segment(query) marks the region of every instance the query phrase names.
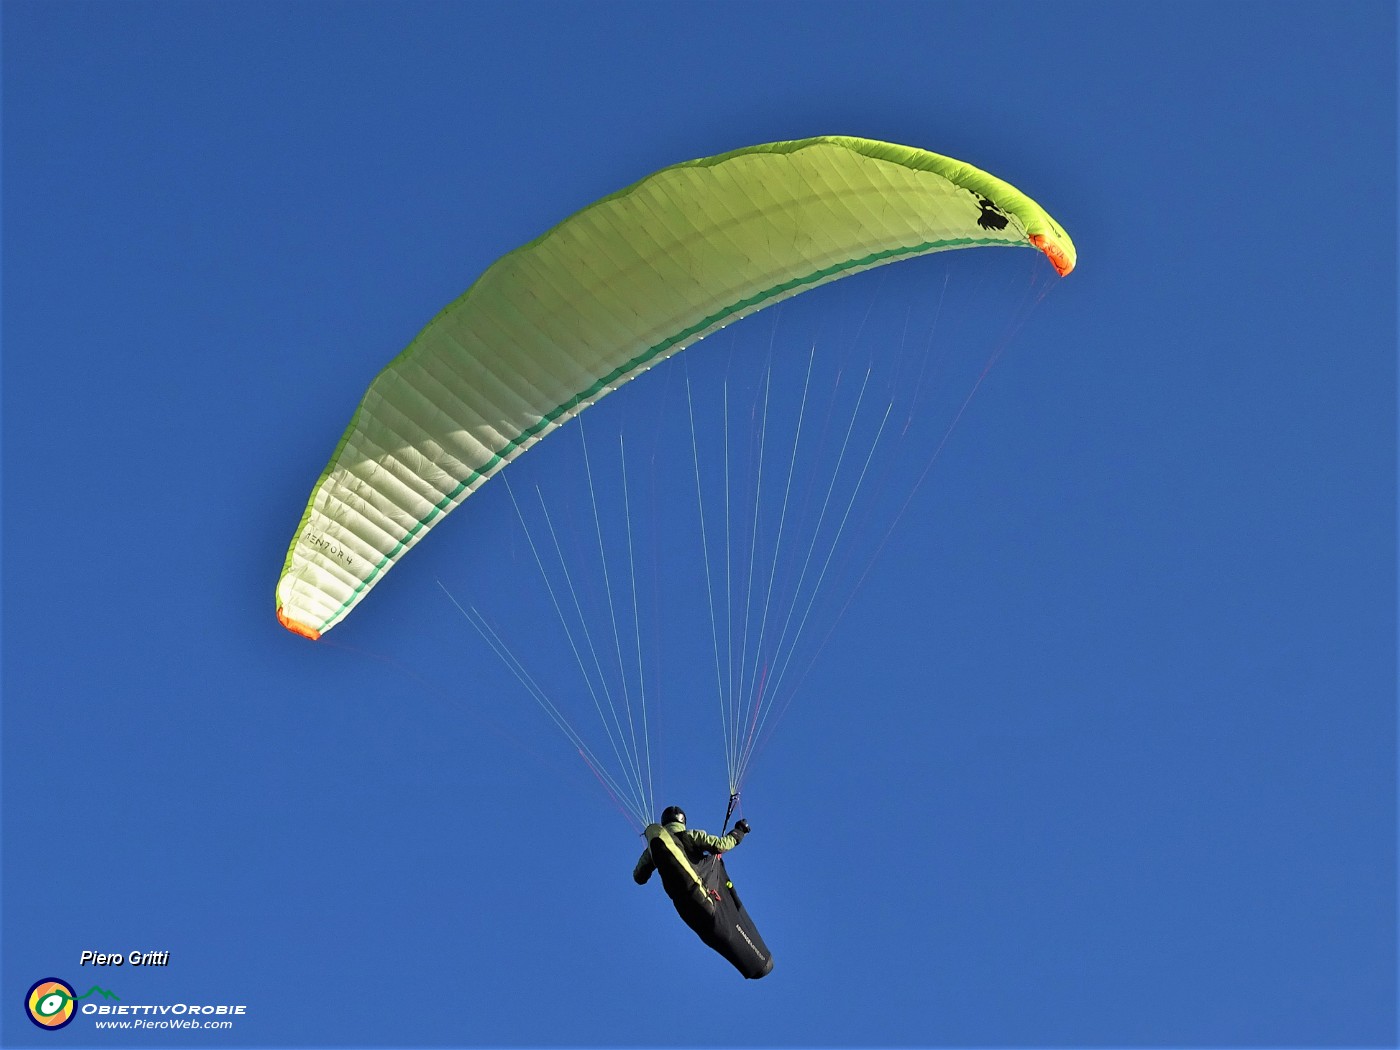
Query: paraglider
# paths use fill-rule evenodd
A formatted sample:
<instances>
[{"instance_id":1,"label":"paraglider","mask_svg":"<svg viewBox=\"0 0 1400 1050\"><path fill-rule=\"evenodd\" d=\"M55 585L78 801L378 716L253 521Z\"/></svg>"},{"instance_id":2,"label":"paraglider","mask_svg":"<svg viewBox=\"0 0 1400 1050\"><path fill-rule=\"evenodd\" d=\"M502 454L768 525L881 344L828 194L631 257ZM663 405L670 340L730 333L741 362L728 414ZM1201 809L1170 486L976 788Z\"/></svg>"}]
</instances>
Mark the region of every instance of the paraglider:
<instances>
[{"instance_id":1,"label":"paraglider","mask_svg":"<svg viewBox=\"0 0 1400 1050\"><path fill-rule=\"evenodd\" d=\"M450 512L540 440L647 370L726 326L805 291L900 260L969 247L1030 247L1044 254L1061 277L1076 265L1074 243L1044 209L1016 188L970 165L924 150L861 138L830 136L758 145L665 168L582 209L489 266L462 296L442 310L373 380L315 485L287 551L276 591L277 618L289 630L314 640L344 620L400 559ZM743 840L747 823L720 838L689 830L675 807L643 830L647 845L633 876L641 884L655 871L686 924L749 979L770 973L772 959L725 871L722 855ZM548 712L621 807L621 791L492 629L462 610ZM759 725L756 701L751 713L723 712L732 810ZM724 682L715 639L719 692L763 694L769 667L739 656L739 672ZM637 827L650 819L650 765L631 753L629 814ZM646 740L645 719L638 734L628 709L627 731L614 710L615 749L628 733ZM798 581L819 561L808 547ZM872 442L861 475L877 451ZM641 630L634 632L641 664Z\"/></svg>"}]
</instances>

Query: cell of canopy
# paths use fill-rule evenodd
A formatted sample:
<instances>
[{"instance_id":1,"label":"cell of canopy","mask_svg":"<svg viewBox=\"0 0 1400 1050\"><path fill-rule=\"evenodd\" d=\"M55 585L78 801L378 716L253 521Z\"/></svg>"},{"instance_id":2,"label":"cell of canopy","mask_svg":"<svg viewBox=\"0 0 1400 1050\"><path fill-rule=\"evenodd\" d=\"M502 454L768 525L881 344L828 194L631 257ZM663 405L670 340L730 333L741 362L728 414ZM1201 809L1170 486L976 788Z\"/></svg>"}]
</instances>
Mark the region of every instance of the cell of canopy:
<instances>
[{"instance_id":1,"label":"cell of canopy","mask_svg":"<svg viewBox=\"0 0 1400 1050\"><path fill-rule=\"evenodd\" d=\"M314 639L342 620L390 568L448 512L543 436L642 372L729 323L811 288L887 263L950 249L990 246L1034 247L1044 253L1062 276L1076 263L1073 242L1041 207L1014 187L968 164L919 149L859 138L833 136L766 144L668 167L583 209L491 265L462 296L443 310L373 381L315 486L292 540L276 591L278 617L287 628Z\"/></svg>"}]
</instances>

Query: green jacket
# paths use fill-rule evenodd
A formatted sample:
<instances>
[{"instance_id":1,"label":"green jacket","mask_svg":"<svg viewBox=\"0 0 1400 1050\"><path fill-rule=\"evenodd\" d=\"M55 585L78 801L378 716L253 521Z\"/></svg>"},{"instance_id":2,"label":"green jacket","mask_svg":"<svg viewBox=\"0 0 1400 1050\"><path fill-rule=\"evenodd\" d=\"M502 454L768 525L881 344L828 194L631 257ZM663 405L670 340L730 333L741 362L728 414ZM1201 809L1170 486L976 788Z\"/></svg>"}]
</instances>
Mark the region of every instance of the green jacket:
<instances>
[{"instance_id":1,"label":"green jacket","mask_svg":"<svg viewBox=\"0 0 1400 1050\"><path fill-rule=\"evenodd\" d=\"M681 822L674 822L664 825L654 824L648 826L645 832L647 844L634 870L634 879L637 884L646 884L656 867L650 848L652 840L664 831L684 852L687 860L692 864L708 853L717 854L730 851L744 839L744 832L737 828L726 836L716 837L698 829L688 829ZM692 869L690 873L698 884L699 878Z\"/></svg>"}]
</instances>

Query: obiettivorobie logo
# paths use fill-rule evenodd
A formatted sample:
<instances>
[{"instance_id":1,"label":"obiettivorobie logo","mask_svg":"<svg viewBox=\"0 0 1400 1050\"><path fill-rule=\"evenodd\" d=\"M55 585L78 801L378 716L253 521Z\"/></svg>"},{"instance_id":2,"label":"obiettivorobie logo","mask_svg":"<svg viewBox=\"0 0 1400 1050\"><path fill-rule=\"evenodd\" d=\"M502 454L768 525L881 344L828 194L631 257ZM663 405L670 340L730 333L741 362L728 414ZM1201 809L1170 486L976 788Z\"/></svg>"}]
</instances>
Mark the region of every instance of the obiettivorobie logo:
<instances>
[{"instance_id":1,"label":"obiettivorobie logo","mask_svg":"<svg viewBox=\"0 0 1400 1050\"><path fill-rule=\"evenodd\" d=\"M247 1006L239 1003L198 1002L182 1001L158 1003L124 1002L111 990L95 985L80 995L69 982L51 977L33 983L25 997L26 1014L35 1025L48 1030L63 1028L72 1022L79 1013L88 1018L97 1029L231 1029L236 1020L247 1015Z\"/></svg>"},{"instance_id":2,"label":"obiettivorobie logo","mask_svg":"<svg viewBox=\"0 0 1400 1050\"><path fill-rule=\"evenodd\" d=\"M55 1030L64 1027L72 1021L77 1011L76 1002L94 994L100 994L104 999L115 1000L119 998L112 992L95 985L82 995L77 995L71 985L57 978L47 978L35 982L26 994L25 1003L27 1013L31 1021L40 1028Z\"/></svg>"}]
</instances>

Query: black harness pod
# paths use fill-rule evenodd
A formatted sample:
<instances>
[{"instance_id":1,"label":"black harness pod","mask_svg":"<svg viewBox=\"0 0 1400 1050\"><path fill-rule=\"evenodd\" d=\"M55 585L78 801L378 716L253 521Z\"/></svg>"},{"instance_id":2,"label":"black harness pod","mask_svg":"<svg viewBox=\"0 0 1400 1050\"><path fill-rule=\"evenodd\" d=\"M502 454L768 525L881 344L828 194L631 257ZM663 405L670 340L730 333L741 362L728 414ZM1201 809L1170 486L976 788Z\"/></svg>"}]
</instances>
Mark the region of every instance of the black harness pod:
<instances>
[{"instance_id":1,"label":"black harness pod","mask_svg":"<svg viewBox=\"0 0 1400 1050\"><path fill-rule=\"evenodd\" d=\"M662 825L650 825L646 830L650 853L664 888L682 918L701 940L731 963L747 979L758 979L769 973L773 966L772 956L728 877L721 855L709 853L692 864L681 844Z\"/></svg>"}]
</instances>

